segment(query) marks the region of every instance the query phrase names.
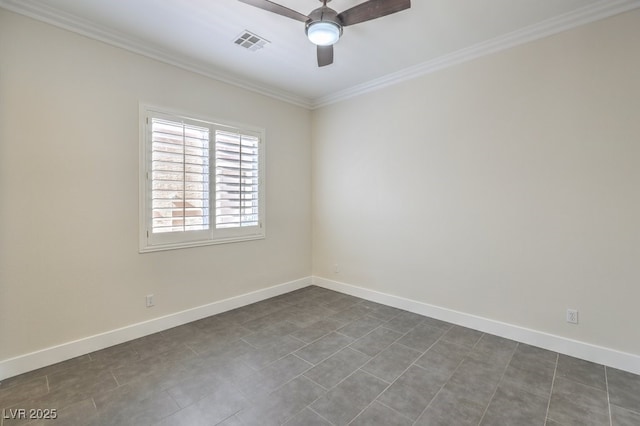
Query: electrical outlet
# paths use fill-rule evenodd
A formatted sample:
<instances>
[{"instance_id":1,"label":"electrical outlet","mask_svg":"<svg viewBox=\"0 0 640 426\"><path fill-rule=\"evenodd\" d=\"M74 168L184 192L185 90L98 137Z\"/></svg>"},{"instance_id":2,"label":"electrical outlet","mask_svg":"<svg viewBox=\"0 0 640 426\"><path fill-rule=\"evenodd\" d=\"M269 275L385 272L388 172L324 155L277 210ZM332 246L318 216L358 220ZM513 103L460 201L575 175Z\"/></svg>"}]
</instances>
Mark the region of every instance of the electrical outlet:
<instances>
[{"instance_id":1,"label":"electrical outlet","mask_svg":"<svg viewBox=\"0 0 640 426\"><path fill-rule=\"evenodd\" d=\"M340 274L340 268L339 264L334 264L334 273L338 274L339 272Z\"/></svg>"},{"instance_id":2,"label":"electrical outlet","mask_svg":"<svg viewBox=\"0 0 640 426\"><path fill-rule=\"evenodd\" d=\"M154 306L154 295L152 294L146 296L146 307L149 308Z\"/></svg>"},{"instance_id":3,"label":"electrical outlet","mask_svg":"<svg viewBox=\"0 0 640 426\"><path fill-rule=\"evenodd\" d=\"M578 310L574 309L567 309L566 314L566 321L569 323L574 324L578 324Z\"/></svg>"}]
</instances>

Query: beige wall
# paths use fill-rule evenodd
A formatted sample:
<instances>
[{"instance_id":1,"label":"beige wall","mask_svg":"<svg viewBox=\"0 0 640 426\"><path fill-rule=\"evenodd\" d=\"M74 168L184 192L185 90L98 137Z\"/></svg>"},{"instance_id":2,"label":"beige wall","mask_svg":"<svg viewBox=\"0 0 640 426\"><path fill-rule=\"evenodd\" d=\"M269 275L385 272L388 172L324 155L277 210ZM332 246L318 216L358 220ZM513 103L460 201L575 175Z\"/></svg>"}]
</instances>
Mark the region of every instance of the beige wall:
<instances>
[{"instance_id":1,"label":"beige wall","mask_svg":"<svg viewBox=\"0 0 640 426\"><path fill-rule=\"evenodd\" d=\"M634 11L464 64L315 111L313 118L313 271L315 275L475 315L640 355L640 141L640 11ZM580 309L580 323L577 327L564 322L567 307Z\"/></svg>"},{"instance_id":2,"label":"beige wall","mask_svg":"<svg viewBox=\"0 0 640 426\"><path fill-rule=\"evenodd\" d=\"M311 275L310 212L310 112L306 110L169 66L11 13L0 8L0 360L191 308ZM138 254L138 113L139 101L262 127L267 129L267 240L143 254ZM156 307L145 309L145 294L155 293Z\"/></svg>"}]
</instances>

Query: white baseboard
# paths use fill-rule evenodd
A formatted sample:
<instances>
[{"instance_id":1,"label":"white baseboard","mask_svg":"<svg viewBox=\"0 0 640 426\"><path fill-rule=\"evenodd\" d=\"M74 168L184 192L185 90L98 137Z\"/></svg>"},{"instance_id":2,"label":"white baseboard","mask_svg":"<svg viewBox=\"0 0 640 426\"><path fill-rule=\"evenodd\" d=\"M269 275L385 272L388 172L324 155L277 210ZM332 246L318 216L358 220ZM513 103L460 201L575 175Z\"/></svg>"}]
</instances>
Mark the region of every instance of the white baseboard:
<instances>
[{"instance_id":1,"label":"white baseboard","mask_svg":"<svg viewBox=\"0 0 640 426\"><path fill-rule=\"evenodd\" d=\"M12 358L0 361L0 380L60 362L98 350L214 315L302 288L312 284L412 312L561 353L605 365L640 375L640 356L509 324L408 299L348 284L319 277L306 277L300 279L179 312L44 349Z\"/></svg>"},{"instance_id":2,"label":"white baseboard","mask_svg":"<svg viewBox=\"0 0 640 426\"><path fill-rule=\"evenodd\" d=\"M469 314L448 309L413 300L376 291L336 281L314 276L312 284L325 288L430 317L495 335L589 361L637 374L640 374L640 356L563 337Z\"/></svg>"},{"instance_id":3,"label":"white baseboard","mask_svg":"<svg viewBox=\"0 0 640 426\"><path fill-rule=\"evenodd\" d=\"M7 378L63 361L111 346L181 325L276 296L308 286L312 284L312 277L303 278L197 307L161 317L127 326L26 354L0 361L0 381Z\"/></svg>"}]
</instances>

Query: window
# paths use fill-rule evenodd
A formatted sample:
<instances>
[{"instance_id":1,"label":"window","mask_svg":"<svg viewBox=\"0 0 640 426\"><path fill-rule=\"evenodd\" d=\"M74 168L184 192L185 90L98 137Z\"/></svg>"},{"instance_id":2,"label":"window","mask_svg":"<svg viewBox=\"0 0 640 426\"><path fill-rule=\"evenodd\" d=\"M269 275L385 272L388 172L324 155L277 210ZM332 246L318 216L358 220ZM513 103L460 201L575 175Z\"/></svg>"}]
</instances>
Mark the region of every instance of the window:
<instances>
[{"instance_id":1,"label":"window","mask_svg":"<svg viewBox=\"0 0 640 426\"><path fill-rule=\"evenodd\" d=\"M265 238L263 177L264 173L264 130L255 128L193 118L180 114L161 112L149 107L141 106L140 227L140 251L144 252Z\"/></svg>"}]
</instances>

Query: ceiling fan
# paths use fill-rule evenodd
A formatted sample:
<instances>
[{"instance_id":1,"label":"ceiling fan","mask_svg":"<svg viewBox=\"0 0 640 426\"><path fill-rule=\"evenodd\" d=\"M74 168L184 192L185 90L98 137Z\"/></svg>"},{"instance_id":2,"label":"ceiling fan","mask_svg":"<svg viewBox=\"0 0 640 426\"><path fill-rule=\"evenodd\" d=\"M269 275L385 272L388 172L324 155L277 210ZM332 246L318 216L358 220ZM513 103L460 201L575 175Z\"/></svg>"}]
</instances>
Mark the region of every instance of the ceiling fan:
<instances>
[{"instance_id":1,"label":"ceiling fan","mask_svg":"<svg viewBox=\"0 0 640 426\"><path fill-rule=\"evenodd\" d=\"M308 16L268 0L238 0L244 3L305 23L305 31L310 41L317 45L317 58L319 68L333 63L333 46L342 35L343 27L352 25L378 18L410 8L411 0L369 0L339 13L327 6L328 0L321 0L322 6L310 12Z\"/></svg>"}]
</instances>

